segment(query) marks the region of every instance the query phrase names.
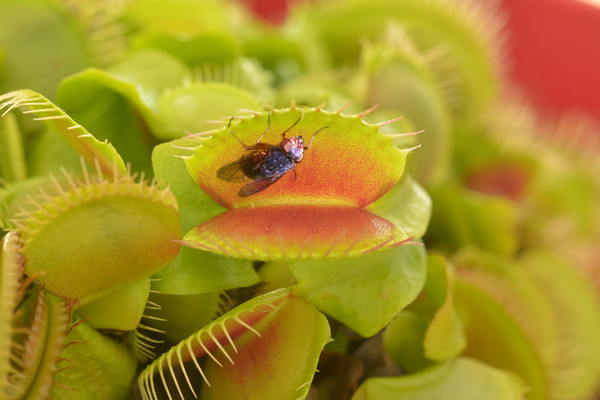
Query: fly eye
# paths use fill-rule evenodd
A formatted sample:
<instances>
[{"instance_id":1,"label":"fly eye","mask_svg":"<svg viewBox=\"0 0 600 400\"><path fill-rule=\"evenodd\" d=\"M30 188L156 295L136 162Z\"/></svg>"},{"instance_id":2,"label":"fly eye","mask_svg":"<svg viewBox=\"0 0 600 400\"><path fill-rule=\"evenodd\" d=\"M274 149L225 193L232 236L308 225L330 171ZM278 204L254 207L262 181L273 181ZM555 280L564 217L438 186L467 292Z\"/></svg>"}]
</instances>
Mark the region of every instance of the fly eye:
<instances>
[{"instance_id":1,"label":"fly eye","mask_svg":"<svg viewBox=\"0 0 600 400\"><path fill-rule=\"evenodd\" d=\"M282 142L282 146L283 150L287 153L289 153L291 152L294 145L291 140L287 139Z\"/></svg>"}]
</instances>

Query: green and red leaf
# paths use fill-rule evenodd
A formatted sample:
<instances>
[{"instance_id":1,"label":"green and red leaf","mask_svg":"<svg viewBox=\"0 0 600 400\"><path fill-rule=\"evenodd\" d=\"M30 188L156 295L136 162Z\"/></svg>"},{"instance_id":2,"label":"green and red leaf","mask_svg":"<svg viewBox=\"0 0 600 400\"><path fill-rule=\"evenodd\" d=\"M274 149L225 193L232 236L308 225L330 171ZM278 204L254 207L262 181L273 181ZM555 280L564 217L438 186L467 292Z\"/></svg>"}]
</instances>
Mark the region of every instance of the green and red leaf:
<instances>
[{"instance_id":1,"label":"green and red leaf","mask_svg":"<svg viewBox=\"0 0 600 400\"><path fill-rule=\"evenodd\" d=\"M215 132L197 148L193 156L187 160L188 169L194 180L221 205L231 209L255 207L290 205L331 206L346 206L363 207L373 202L393 187L403 174L408 151L394 148L391 138L379 133L377 125L366 124L357 116L346 116L317 109L307 109L290 108L257 113L248 118L233 119L230 124ZM302 135L307 146L312 141L310 148L305 151L303 160L295 166L295 173L287 173L275 184L263 191L248 197L240 197L238 193L243 184L222 181L217 176L218 169L241 158L245 150L231 133L248 146L255 144L262 135L261 143L280 145L282 133L289 129L287 137Z\"/></svg>"},{"instance_id":2,"label":"green and red leaf","mask_svg":"<svg viewBox=\"0 0 600 400\"><path fill-rule=\"evenodd\" d=\"M179 394L182 399L187 395L204 399L243 398L248 400L269 398L302 399L308 392L321 350L329 338L329 328L326 318L302 298L292 296L289 289L282 289L256 297L218 318L165 353L144 370L138 379L138 384L145 398L156 400L163 392L169 397Z\"/></svg>"}]
</instances>

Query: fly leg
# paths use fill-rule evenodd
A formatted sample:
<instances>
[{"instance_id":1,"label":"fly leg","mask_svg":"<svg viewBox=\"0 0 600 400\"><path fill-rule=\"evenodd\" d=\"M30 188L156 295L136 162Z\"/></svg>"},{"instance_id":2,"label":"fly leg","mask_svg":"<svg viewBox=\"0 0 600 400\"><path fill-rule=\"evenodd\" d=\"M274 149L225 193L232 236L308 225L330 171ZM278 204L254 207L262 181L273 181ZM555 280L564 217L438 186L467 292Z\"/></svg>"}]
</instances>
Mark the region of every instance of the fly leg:
<instances>
[{"instance_id":1,"label":"fly leg","mask_svg":"<svg viewBox=\"0 0 600 400\"><path fill-rule=\"evenodd\" d=\"M231 128L230 132L235 139L247 150L248 150L252 147L247 145L243 142L243 141L234 134L233 128ZM237 117L233 116L229 121L227 126L230 127L231 127L231 122Z\"/></svg>"},{"instance_id":2,"label":"fly leg","mask_svg":"<svg viewBox=\"0 0 600 400\"><path fill-rule=\"evenodd\" d=\"M300 115L298 119L288 128L281 134L284 139L286 134L289 131L299 123L302 117L302 115Z\"/></svg>"},{"instance_id":3,"label":"fly leg","mask_svg":"<svg viewBox=\"0 0 600 400\"><path fill-rule=\"evenodd\" d=\"M270 110L266 110L268 111L268 122L267 127L263 133L259 138L256 143L257 144L259 144L262 139L265 135L270 129L270 124L271 118Z\"/></svg>"}]
</instances>

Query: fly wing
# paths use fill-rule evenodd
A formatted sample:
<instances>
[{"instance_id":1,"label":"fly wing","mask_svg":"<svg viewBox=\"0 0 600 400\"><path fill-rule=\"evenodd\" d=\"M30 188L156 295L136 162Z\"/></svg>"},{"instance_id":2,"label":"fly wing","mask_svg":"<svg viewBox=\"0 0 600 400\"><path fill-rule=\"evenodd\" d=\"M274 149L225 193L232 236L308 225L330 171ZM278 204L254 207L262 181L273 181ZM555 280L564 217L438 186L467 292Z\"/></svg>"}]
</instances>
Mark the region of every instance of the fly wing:
<instances>
[{"instance_id":1,"label":"fly wing","mask_svg":"<svg viewBox=\"0 0 600 400\"><path fill-rule=\"evenodd\" d=\"M256 145L248 147L248 152L246 153L239 159L218 169L217 174L217 178L227 182L243 182L247 181L247 178L254 179L254 177L246 174L247 171L254 171L259 168L265 155L266 156L269 145L260 143Z\"/></svg>"},{"instance_id":2,"label":"fly wing","mask_svg":"<svg viewBox=\"0 0 600 400\"><path fill-rule=\"evenodd\" d=\"M244 182L245 175L244 170L246 170L253 167L253 162L251 157L243 157L237 160L218 169L217 174L217 178L227 182Z\"/></svg>"},{"instance_id":3,"label":"fly wing","mask_svg":"<svg viewBox=\"0 0 600 400\"><path fill-rule=\"evenodd\" d=\"M247 197L257 193L264 190L273 184L282 177L285 173L284 174L276 175L272 177L266 179L258 180L254 181L243 186L237 194L241 197Z\"/></svg>"}]
</instances>

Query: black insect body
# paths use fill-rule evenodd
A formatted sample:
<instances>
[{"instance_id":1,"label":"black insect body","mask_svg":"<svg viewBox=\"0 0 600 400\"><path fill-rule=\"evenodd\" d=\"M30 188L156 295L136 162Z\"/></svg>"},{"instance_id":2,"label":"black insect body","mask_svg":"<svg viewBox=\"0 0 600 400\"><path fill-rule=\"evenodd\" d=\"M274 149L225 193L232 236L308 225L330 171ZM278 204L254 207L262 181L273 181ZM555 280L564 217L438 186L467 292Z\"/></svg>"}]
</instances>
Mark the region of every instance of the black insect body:
<instances>
[{"instance_id":1,"label":"black insect body","mask_svg":"<svg viewBox=\"0 0 600 400\"><path fill-rule=\"evenodd\" d=\"M260 141L269 129L269 127L258 140L255 145L247 146L231 131L232 134L246 150L245 154L239 159L220 168L217 172L217 177L223 181L232 182L250 182L243 186L237 194L241 197L247 197L264 190L273 184L288 172L294 170L296 164L302 161L305 150L309 149L316 134L327 127L322 128L315 132L308 146L305 146L301 135L286 139L286 133L300 121L300 117L293 125L282 133L282 141L277 145L262 143Z\"/></svg>"}]
</instances>

